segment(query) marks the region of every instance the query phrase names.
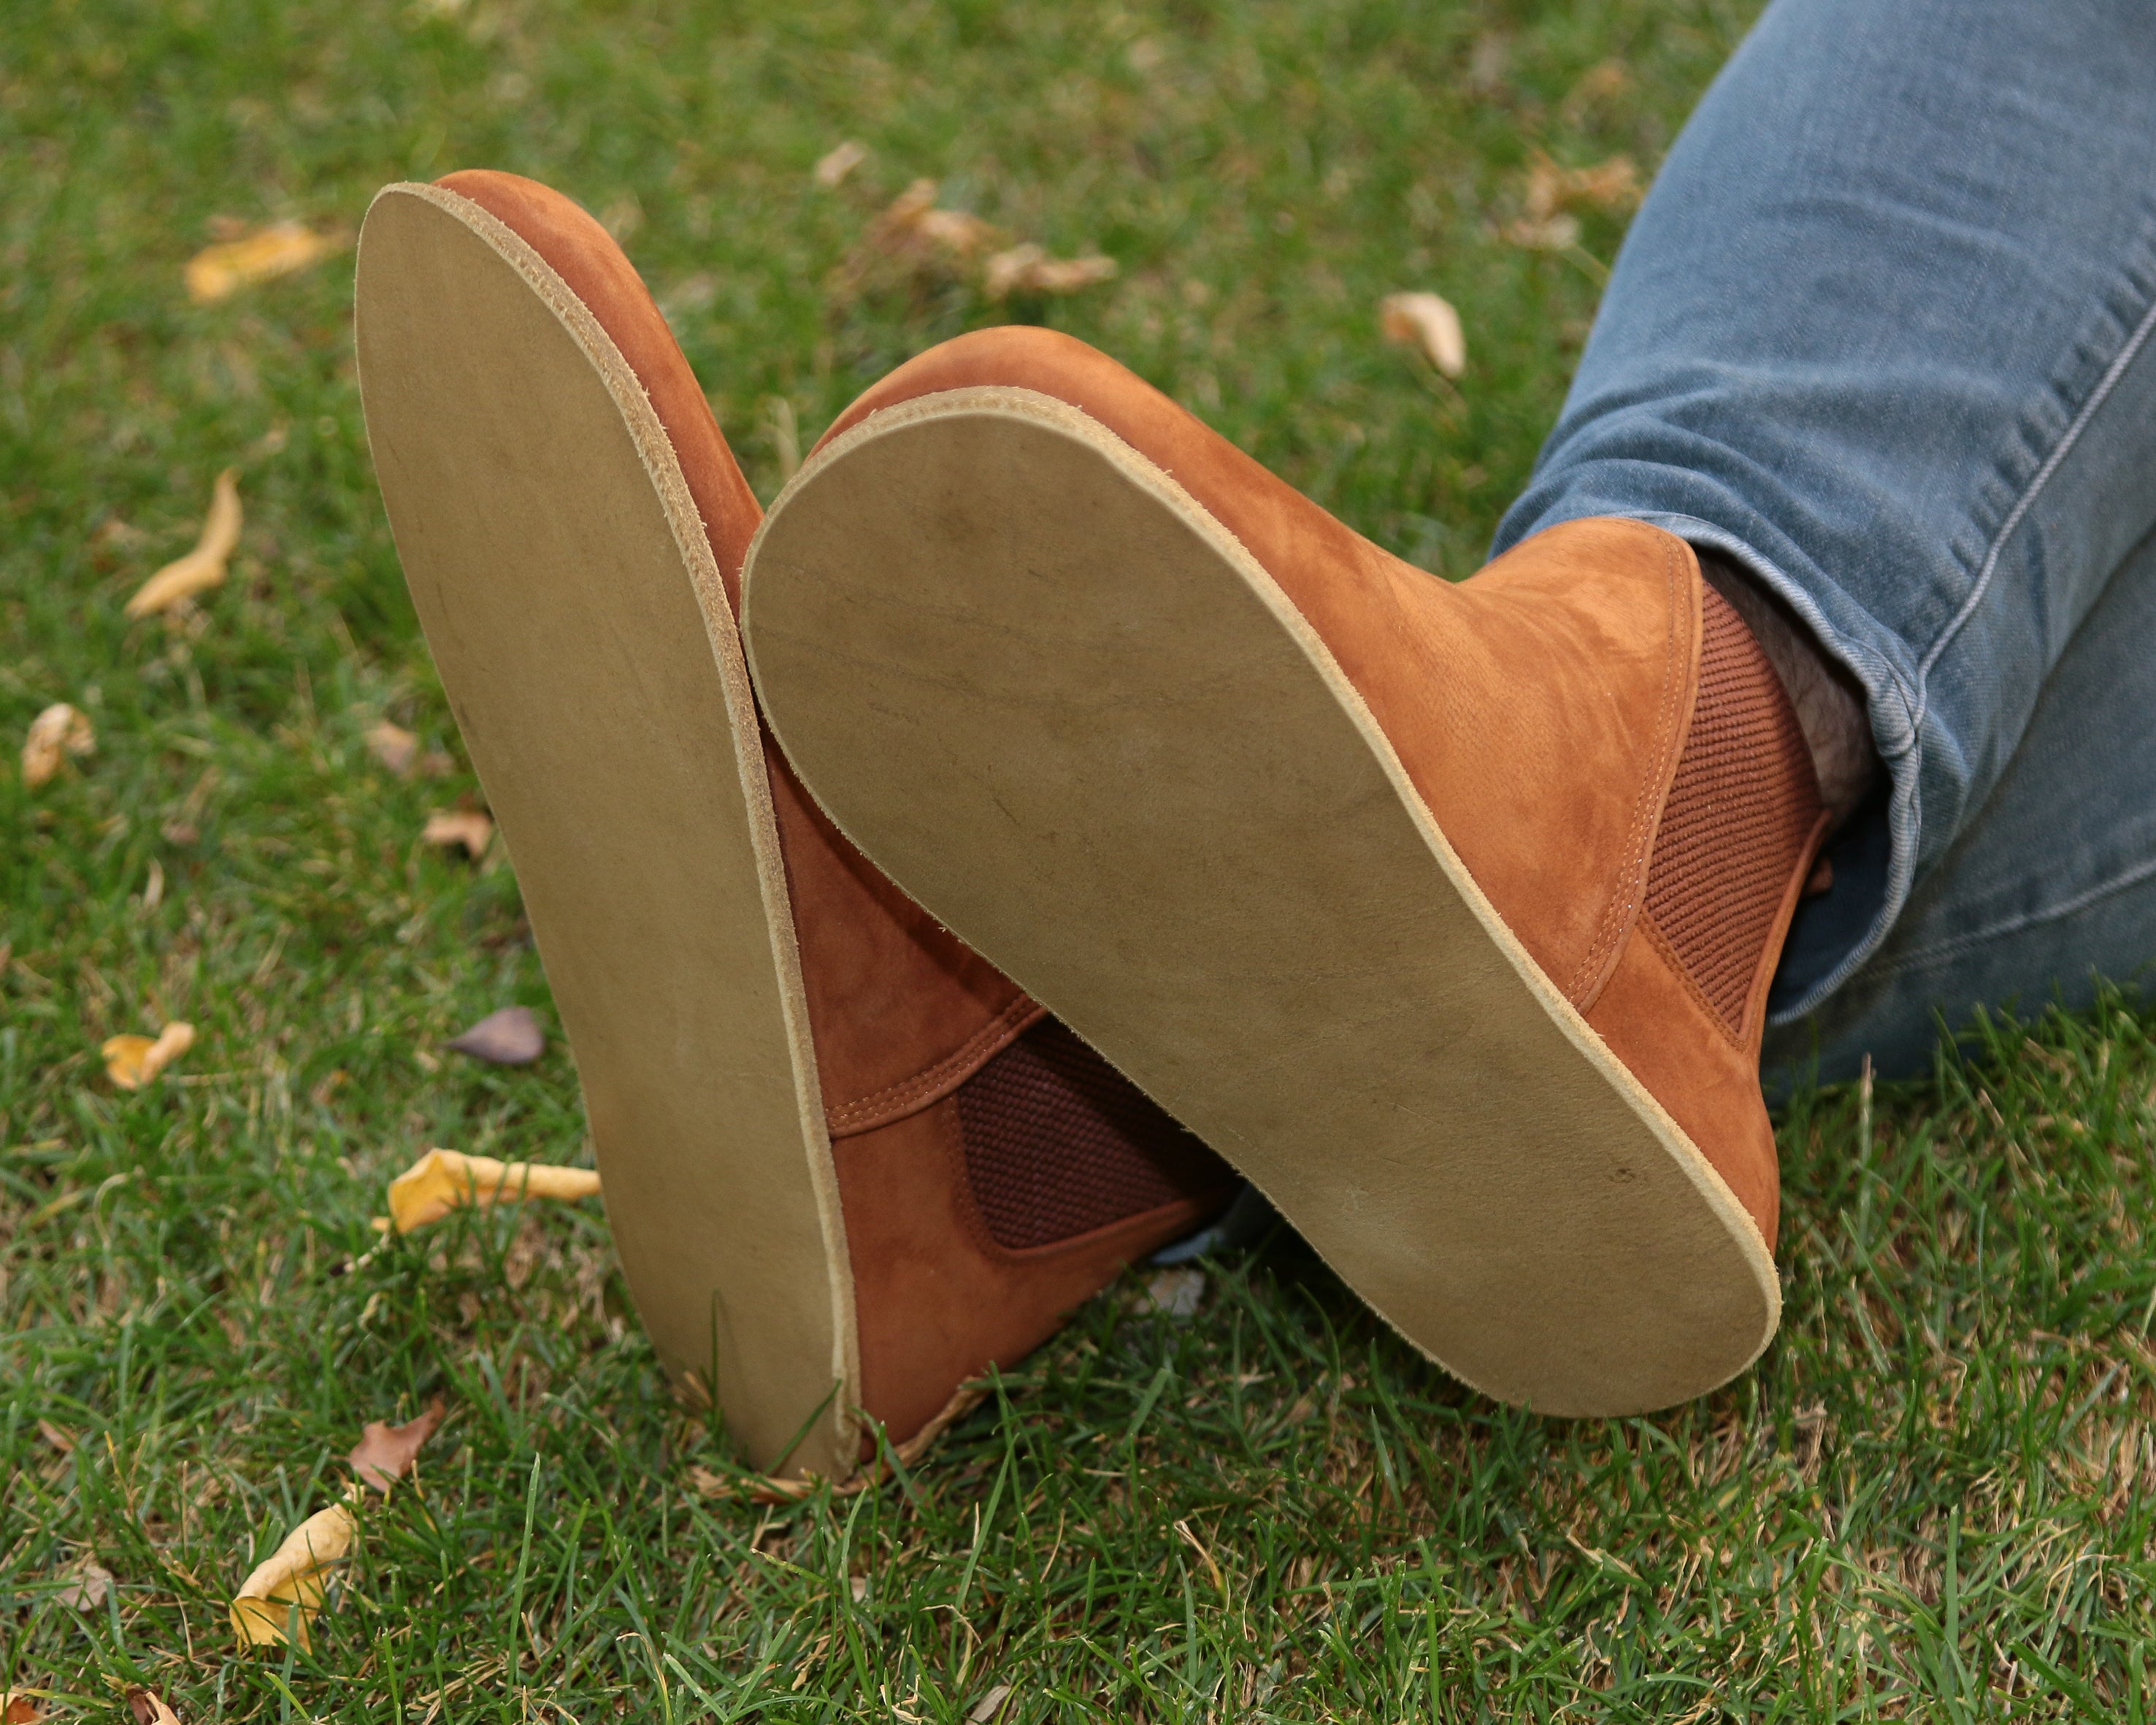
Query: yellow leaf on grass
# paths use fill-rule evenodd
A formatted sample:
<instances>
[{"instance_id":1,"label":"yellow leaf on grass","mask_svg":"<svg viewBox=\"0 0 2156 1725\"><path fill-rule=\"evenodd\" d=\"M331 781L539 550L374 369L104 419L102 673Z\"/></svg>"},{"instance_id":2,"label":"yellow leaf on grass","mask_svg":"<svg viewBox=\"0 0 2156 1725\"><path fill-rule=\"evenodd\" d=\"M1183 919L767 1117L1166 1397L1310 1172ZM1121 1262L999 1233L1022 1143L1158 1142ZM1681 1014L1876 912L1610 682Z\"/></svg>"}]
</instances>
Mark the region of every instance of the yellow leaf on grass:
<instances>
[{"instance_id":1,"label":"yellow leaf on grass","mask_svg":"<svg viewBox=\"0 0 2156 1725\"><path fill-rule=\"evenodd\" d=\"M303 1649L310 1647L309 1623L323 1604L326 1571L346 1558L357 1532L357 1521L350 1506L340 1502L311 1516L285 1538L277 1549L246 1578L230 1605L230 1621L241 1647L282 1645L292 1639Z\"/></svg>"},{"instance_id":2,"label":"yellow leaf on grass","mask_svg":"<svg viewBox=\"0 0 2156 1725\"><path fill-rule=\"evenodd\" d=\"M595 1195L601 1190L599 1175L594 1171L551 1165L511 1162L439 1148L429 1150L410 1170L393 1181L388 1188L389 1218L376 1219L377 1230L407 1233L434 1223L459 1208L532 1197L571 1202Z\"/></svg>"},{"instance_id":3,"label":"yellow leaf on grass","mask_svg":"<svg viewBox=\"0 0 2156 1725\"><path fill-rule=\"evenodd\" d=\"M66 757L85 755L95 751L95 732L88 718L68 703L58 703L47 707L34 718L28 731L21 757L24 785L34 789L48 782L58 773Z\"/></svg>"},{"instance_id":4,"label":"yellow leaf on grass","mask_svg":"<svg viewBox=\"0 0 2156 1725\"><path fill-rule=\"evenodd\" d=\"M153 574L126 604L124 615L135 619L165 610L224 581L227 562L239 539L243 519L234 468L220 471L213 484L212 502L197 545L189 552Z\"/></svg>"},{"instance_id":5,"label":"yellow leaf on grass","mask_svg":"<svg viewBox=\"0 0 2156 1725\"><path fill-rule=\"evenodd\" d=\"M316 234L300 223L290 222L272 224L249 236L204 248L187 263L184 276L190 296L198 305L223 300L242 286L302 270L340 249L338 240Z\"/></svg>"},{"instance_id":6,"label":"yellow leaf on grass","mask_svg":"<svg viewBox=\"0 0 2156 1725\"><path fill-rule=\"evenodd\" d=\"M192 1046L196 1036L192 1024L181 1020L168 1023L157 1038L130 1034L112 1037L100 1049L106 1064L107 1077L117 1088L132 1091L141 1089Z\"/></svg>"},{"instance_id":7,"label":"yellow leaf on grass","mask_svg":"<svg viewBox=\"0 0 2156 1725\"><path fill-rule=\"evenodd\" d=\"M1456 378L1462 374L1467 360L1464 332L1457 312L1447 301L1432 292L1402 292L1387 296L1381 302L1379 311L1381 332L1387 341L1399 345L1419 348L1444 376Z\"/></svg>"},{"instance_id":8,"label":"yellow leaf on grass","mask_svg":"<svg viewBox=\"0 0 2156 1725\"><path fill-rule=\"evenodd\" d=\"M989 298L1000 300L1014 293L1068 294L1113 277L1119 268L1113 259L1098 254L1069 260L1053 258L1039 245L1029 241L989 256L984 266L984 289Z\"/></svg>"},{"instance_id":9,"label":"yellow leaf on grass","mask_svg":"<svg viewBox=\"0 0 2156 1725\"><path fill-rule=\"evenodd\" d=\"M475 860L484 856L493 837L494 825L490 816L477 810L436 811L429 815L422 832L423 842L447 848L462 846L469 857Z\"/></svg>"}]
</instances>

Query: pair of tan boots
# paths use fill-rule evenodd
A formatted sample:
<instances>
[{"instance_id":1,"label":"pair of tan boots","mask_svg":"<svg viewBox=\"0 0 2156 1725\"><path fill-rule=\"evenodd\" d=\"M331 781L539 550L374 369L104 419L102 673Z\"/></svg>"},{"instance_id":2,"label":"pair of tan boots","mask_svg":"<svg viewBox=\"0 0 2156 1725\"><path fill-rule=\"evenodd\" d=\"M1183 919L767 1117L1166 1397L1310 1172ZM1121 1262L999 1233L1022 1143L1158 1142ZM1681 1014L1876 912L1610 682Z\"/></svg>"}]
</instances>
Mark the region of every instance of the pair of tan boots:
<instances>
[{"instance_id":1,"label":"pair of tan boots","mask_svg":"<svg viewBox=\"0 0 2156 1725\"><path fill-rule=\"evenodd\" d=\"M1631 1413L1702 1393L1747 1367L1776 1327L1776 1156L1756 1073L1767 981L1824 823L1809 756L1772 669L1683 543L1640 523L1586 520L1547 530L1455 587L1382 553L1111 361L1070 338L1025 327L975 332L904 364L850 408L762 517L657 307L604 230L567 198L515 176L473 172L381 193L359 250L357 331L368 436L402 560L449 700L507 843L581 1079L619 1255L668 1369L712 1393L757 1466L836 1475L928 1424L969 1377L1024 1356L1124 1264L1201 1226L1246 1177L1379 1314L1471 1386L1553 1414Z\"/></svg>"}]
</instances>

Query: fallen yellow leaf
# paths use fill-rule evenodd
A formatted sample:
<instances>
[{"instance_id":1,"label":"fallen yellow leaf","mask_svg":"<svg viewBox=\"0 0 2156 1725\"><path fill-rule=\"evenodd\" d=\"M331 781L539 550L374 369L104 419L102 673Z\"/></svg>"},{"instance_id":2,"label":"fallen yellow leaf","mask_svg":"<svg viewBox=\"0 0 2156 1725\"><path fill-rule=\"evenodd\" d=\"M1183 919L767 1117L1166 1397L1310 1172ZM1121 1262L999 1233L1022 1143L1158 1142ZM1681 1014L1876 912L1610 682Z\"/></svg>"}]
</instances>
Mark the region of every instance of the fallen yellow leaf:
<instances>
[{"instance_id":1,"label":"fallen yellow leaf","mask_svg":"<svg viewBox=\"0 0 2156 1725\"><path fill-rule=\"evenodd\" d=\"M27 734L21 756L23 780L28 788L39 787L55 776L66 757L89 755L95 748L95 732L88 718L68 703L58 703L46 708L33 718Z\"/></svg>"},{"instance_id":2,"label":"fallen yellow leaf","mask_svg":"<svg viewBox=\"0 0 2156 1725\"><path fill-rule=\"evenodd\" d=\"M100 1047L109 1079L118 1088L131 1091L140 1089L192 1045L196 1034L191 1023L177 1020L167 1024L156 1039L131 1033L110 1038Z\"/></svg>"},{"instance_id":3,"label":"fallen yellow leaf","mask_svg":"<svg viewBox=\"0 0 2156 1725\"><path fill-rule=\"evenodd\" d=\"M375 1221L377 1230L405 1233L430 1224L460 1208L533 1197L570 1202L596 1195L601 1189L599 1175L594 1171L551 1165L504 1161L439 1148L429 1149L411 1168L392 1182L388 1192L391 1216Z\"/></svg>"},{"instance_id":4,"label":"fallen yellow leaf","mask_svg":"<svg viewBox=\"0 0 2156 1725\"><path fill-rule=\"evenodd\" d=\"M239 539L243 519L234 469L225 469L214 481L211 505L197 544L189 553L160 569L145 582L125 606L125 615L136 619L165 610L224 581L227 562Z\"/></svg>"},{"instance_id":5,"label":"fallen yellow leaf","mask_svg":"<svg viewBox=\"0 0 2156 1725\"><path fill-rule=\"evenodd\" d=\"M230 1605L230 1622L240 1647L275 1646L295 1640L302 1649L310 1647L309 1624L324 1603L324 1572L346 1557L357 1536L357 1519L346 1504L338 1503L312 1516L290 1533L275 1551L246 1578Z\"/></svg>"},{"instance_id":6,"label":"fallen yellow leaf","mask_svg":"<svg viewBox=\"0 0 2156 1725\"><path fill-rule=\"evenodd\" d=\"M429 816L422 833L423 842L444 847L463 847L469 857L475 860L484 856L493 837L494 825L490 816L480 811L454 810L434 811Z\"/></svg>"},{"instance_id":7,"label":"fallen yellow leaf","mask_svg":"<svg viewBox=\"0 0 2156 1725\"><path fill-rule=\"evenodd\" d=\"M300 223L288 222L270 225L247 237L212 245L198 253L185 266L184 277L191 297L200 305L223 300L242 286L302 270L340 249L338 240L314 233Z\"/></svg>"},{"instance_id":8,"label":"fallen yellow leaf","mask_svg":"<svg viewBox=\"0 0 2156 1725\"><path fill-rule=\"evenodd\" d=\"M1055 259L1038 245L1029 241L989 256L984 266L984 288L989 298L1000 300L1013 293L1066 294L1114 277L1119 268L1113 259L1098 254L1070 260Z\"/></svg>"},{"instance_id":9,"label":"fallen yellow leaf","mask_svg":"<svg viewBox=\"0 0 2156 1725\"><path fill-rule=\"evenodd\" d=\"M1444 376L1457 378L1464 372L1466 358L1464 333L1457 312L1446 300L1431 292L1404 292L1389 295L1380 303L1379 314L1381 331L1386 340L1399 345L1419 348Z\"/></svg>"}]
</instances>

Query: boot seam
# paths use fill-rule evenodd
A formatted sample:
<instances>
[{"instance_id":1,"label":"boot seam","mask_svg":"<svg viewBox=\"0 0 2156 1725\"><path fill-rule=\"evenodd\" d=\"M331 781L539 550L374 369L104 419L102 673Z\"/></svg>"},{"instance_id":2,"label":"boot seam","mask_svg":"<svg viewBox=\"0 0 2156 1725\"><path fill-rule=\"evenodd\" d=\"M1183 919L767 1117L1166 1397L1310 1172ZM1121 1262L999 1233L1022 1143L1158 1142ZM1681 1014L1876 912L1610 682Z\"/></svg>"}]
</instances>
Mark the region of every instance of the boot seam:
<instances>
[{"instance_id":1,"label":"boot seam","mask_svg":"<svg viewBox=\"0 0 2156 1725\"><path fill-rule=\"evenodd\" d=\"M1021 993L957 1050L909 1078L826 1111L827 1130L833 1138L855 1135L899 1121L948 1096L973 1075L985 1062L1045 1015L1045 1008Z\"/></svg>"},{"instance_id":2,"label":"boot seam","mask_svg":"<svg viewBox=\"0 0 2156 1725\"><path fill-rule=\"evenodd\" d=\"M1681 583L1676 566L1676 540L1663 545L1667 618L1662 697L1657 719L1657 745L1650 770L1643 775L1626 841L1629 858L1593 944L1584 956L1564 993L1579 1012L1589 1012L1614 971L1626 934L1643 913L1652 842L1676 760L1682 679L1677 673L1681 656L1679 638Z\"/></svg>"}]
</instances>

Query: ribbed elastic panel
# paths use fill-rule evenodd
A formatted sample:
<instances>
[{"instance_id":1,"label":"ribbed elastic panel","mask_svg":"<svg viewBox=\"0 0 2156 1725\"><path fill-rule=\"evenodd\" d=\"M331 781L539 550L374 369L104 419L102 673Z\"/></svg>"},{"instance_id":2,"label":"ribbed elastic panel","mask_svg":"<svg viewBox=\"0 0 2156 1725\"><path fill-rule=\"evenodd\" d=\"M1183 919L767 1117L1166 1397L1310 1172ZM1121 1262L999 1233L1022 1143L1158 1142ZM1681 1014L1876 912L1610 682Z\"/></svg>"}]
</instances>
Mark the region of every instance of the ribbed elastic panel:
<instances>
[{"instance_id":1,"label":"ribbed elastic panel","mask_svg":"<svg viewBox=\"0 0 2156 1725\"><path fill-rule=\"evenodd\" d=\"M1044 1018L992 1060L955 1094L967 1166L975 1198L993 1240L1009 1250L1047 1245L1177 1201L1224 1194L1235 1177L1224 1163L1152 1103L1059 1022Z\"/></svg>"},{"instance_id":2,"label":"ribbed elastic panel","mask_svg":"<svg viewBox=\"0 0 2156 1725\"><path fill-rule=\"evenodd\" d=\"M1731 1034L1742 1034L1745 1007L1775 917L1820 808L1813 770L1800 729L1774 672L1736 611L1711 587L1704 586L1701 677L1694 716L1661 820L1650 865L1645 908Z\"/></svg>"}]
</instances>

